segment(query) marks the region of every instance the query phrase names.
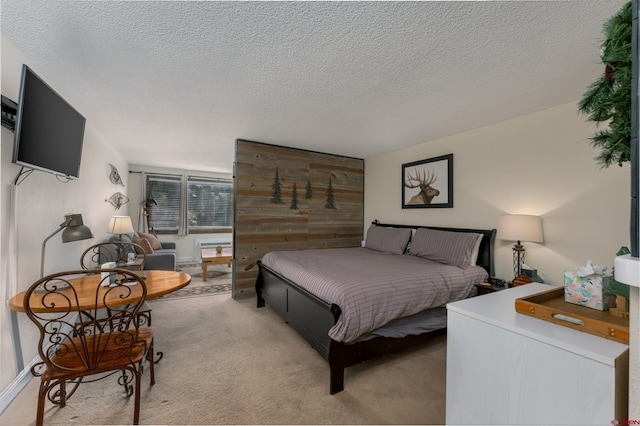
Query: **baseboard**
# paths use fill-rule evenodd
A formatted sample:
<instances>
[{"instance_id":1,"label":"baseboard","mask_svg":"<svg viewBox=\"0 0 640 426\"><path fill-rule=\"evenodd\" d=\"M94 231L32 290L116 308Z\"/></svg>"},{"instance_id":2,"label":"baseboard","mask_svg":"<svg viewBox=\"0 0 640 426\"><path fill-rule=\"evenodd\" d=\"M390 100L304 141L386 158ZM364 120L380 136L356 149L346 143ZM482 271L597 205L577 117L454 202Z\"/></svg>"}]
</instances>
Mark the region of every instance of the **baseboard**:
<instances>
[{"instance_id":1,"label":"baseboard","mask_svg":"<svg viewBox=\"0 0 640 426\"><path fill-rule=\"evenodd\" d=\"M2 414L11 403L18 395L23 388L33 379L33 375L31 373L31 367L40 361L36 356L14 379L0 394L0 414Z\"/></svg>"}]
</instances>

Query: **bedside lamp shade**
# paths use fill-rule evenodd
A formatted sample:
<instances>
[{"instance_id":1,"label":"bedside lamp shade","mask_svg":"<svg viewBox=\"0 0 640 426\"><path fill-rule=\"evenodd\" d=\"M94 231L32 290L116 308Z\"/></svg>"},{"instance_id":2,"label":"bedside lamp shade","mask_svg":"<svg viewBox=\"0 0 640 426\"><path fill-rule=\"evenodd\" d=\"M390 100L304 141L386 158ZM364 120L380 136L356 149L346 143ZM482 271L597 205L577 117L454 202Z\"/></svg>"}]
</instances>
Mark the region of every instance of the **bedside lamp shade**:
<instances>
[{"instance_id":1,"label":"bedside lamp shade","mask_svg":"<svg viewBox=\"0 0 640 426\"><path fill-rule=\"evenodd\" d=\"M542 223L539 216L527 215L502 215L499 220L496 238L508 241L516 241L535 242L540 243L544 241L543 238Z\"/></svg>"},{"instance_id":2,"label":"bedside lamp shade","mask_svg":"<svg viewBox=\"0 0 640 426\"><path fill-rule=\"evenodd\" d=\"M113 216L110 220L107 231L107 233L112 234L126 234L133 233L134 230L130 216Z\"/></svg>"},{"instance_id":3,"label":"bedside lamp shade","mask_svg":"<svg viewBox=\"0 0 640 426\"><path fill-rule=\"evenodd\" d=\"M517 241L513 248L513 258L514 272L516 277L521 274L521 267L524 261L525 250L520 241L541 243L544 241L543 235L541 218L539 216L527 215L502 215L499 220L496 238L508 241Z\"/></svg>"}]
</instances>

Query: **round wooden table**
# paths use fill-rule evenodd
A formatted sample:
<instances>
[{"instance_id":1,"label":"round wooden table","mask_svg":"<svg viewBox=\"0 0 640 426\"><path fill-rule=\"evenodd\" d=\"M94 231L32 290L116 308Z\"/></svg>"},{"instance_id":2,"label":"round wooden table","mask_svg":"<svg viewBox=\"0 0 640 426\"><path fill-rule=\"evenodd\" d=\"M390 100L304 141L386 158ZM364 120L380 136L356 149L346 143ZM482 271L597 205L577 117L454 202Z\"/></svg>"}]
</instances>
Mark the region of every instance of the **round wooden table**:
<instances>
[{"instance_id":1,"label":"round wooden table","mask_svg":"<svg viewBox=\"0 0 640 426\"><path fill-rule=\"evenodd\" d=\"M146 300L160 297L170 293L186 286L191 282L191 276L183 272L154 270L137 271L143 276L146 284L147 290ZM89 275L79 279L87 282L86 289L86 293L82 292L82 286L75 287L78 292L77 297L78 304L73 309L79 311L96 309L96 286L101 277L98 275ZM14 296L9 303L9 307L12 311L19 312L25 312L24 307L24 298L26 291L23 291ZM30 297L33 300L40 298L42 293L33 292ZM37 311L36 304L32 304L36 313ZM104 287L105 294L109 287ZM63 305L62 309L67 309ZM127 303L132 302L129 299Z\"/></svg>"}]
</instances>

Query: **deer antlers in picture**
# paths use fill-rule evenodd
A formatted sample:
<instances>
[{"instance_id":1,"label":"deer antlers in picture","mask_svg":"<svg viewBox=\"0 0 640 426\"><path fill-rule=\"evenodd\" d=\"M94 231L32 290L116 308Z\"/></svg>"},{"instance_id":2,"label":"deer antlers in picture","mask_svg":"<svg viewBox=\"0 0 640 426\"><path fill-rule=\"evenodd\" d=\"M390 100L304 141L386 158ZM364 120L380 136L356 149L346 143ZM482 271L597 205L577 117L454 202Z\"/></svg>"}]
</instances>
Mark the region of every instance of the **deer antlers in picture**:
<instances>
[{"instance_id":1,"label":"deer antlers in picture","mask_svg":"<svg viewBox=\"0 0 640 426\"><path fill-rule=\"evenodd\" d=\"M440 191L431 186L437 179L437 177L432 169L427 175L427 170L423 170L422 176L419 170L415 169L415 176L413 176L409 173L407 177L408 178L404 185L408 188L419 188L420 192L412 197L407 204L409 205L424 204L431 204L434 197L440 194Z\"/></svg>"}]
</instances>

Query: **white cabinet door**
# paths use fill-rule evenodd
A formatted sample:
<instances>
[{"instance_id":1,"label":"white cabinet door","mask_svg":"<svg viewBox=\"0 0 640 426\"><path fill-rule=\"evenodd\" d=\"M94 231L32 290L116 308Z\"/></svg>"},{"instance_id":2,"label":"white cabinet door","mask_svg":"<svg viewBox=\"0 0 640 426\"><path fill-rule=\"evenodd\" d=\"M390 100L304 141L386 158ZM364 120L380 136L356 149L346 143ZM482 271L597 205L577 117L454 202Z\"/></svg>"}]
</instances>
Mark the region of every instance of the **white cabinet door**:
<instances>
[{"instance_id":1,"label":"white cabinet door","mask_svg":"<svg viewBox=\"0 0 640 426\"><path fill-rule=\"evenodd\" d=\"M611 358L586 356L579 350L566 350L577 346L564 341L555 346L549 336L562 338L564 332L582 333L565 327L560 330L555 329L558 325L527 317L524 321L512 314L514 299L495 294L479 297L448 310L446 416L446 424L563 424L567 425L610 424L618 412L618 420L626 419L626 376L628 372L628 352L623 345L611 342L620 353ZM528 334L527 326L532 320L534 327L551 327L542 342ZM474 303L497 303L492 309L486 310L486 305L475 311ZM496 312L495 318L482 319L486 312ZM500 316L499 309L507 309L505 317ZM609 341L597 338L607 345ZM517 332L522 326L524 333ZM578 335L579 340L586 336ZM588 347L584 352L590 354Z\"/></svg>"}]
</instances>

